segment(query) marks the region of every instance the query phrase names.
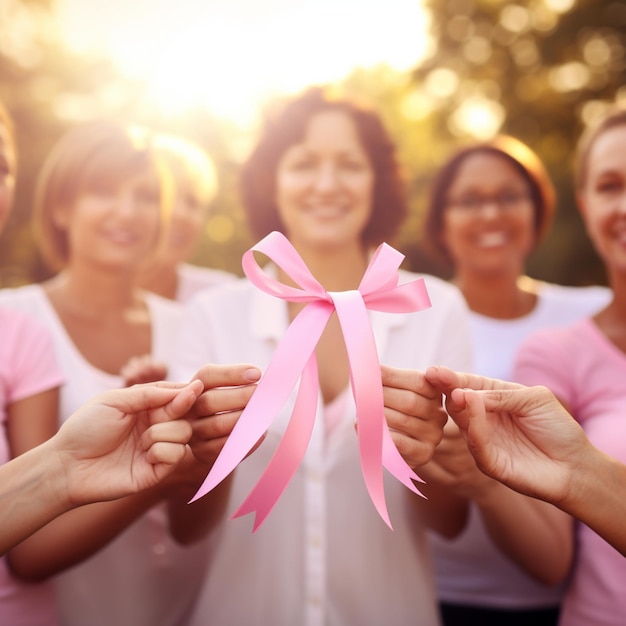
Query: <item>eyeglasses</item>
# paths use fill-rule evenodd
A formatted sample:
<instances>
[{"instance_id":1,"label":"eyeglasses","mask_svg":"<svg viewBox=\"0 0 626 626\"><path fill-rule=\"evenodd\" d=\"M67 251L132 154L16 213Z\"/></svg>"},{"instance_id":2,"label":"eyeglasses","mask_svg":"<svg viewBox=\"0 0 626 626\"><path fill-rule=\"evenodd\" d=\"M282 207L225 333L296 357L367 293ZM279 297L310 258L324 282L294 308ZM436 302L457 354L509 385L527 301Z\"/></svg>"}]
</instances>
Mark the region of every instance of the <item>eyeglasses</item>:
<instances>
[{"instance_id":1,"label":"eyeglasses","mask_svg":"<svg viewBox=\"0 0 626 626\"><path fill-rule=\"evenodd\" d=\"M499 209L506 212L512 212L526 205L530 198L529 193L517 192L504 192L490 196L469 195L454 199L450 199L447 204L448 208L473 214L477 214L485 207L493 204Z\"/></svg>"}]
</instances>

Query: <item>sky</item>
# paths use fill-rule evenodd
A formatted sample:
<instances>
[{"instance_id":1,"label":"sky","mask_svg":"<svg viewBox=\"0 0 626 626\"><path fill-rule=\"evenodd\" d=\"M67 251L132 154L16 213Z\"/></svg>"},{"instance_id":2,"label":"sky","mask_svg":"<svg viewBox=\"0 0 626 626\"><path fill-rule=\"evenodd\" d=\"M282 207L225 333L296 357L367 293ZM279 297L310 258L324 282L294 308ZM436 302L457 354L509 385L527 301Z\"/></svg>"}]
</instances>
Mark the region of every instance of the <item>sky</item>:
<instances>
[{"instance_id":1,"label":"sky","mask_svg":"<svg viewBox=\"0 0 626 626\"><path fill-rule=\"evenodd\" d=\"M242 121L252 115L258 104L271 95L296 92L310 84L341 80L354 69L374 67L383 63L401 72L416 67L429 48L427 15L418 0L240 0L111 0L96 3L83 0L57 0L58 18L66 42L76 51L103 54L112 58L125 75L144 80L161 109L174 112L191 105L203 105L219 115Z\"/></svg>"}]
</instances>

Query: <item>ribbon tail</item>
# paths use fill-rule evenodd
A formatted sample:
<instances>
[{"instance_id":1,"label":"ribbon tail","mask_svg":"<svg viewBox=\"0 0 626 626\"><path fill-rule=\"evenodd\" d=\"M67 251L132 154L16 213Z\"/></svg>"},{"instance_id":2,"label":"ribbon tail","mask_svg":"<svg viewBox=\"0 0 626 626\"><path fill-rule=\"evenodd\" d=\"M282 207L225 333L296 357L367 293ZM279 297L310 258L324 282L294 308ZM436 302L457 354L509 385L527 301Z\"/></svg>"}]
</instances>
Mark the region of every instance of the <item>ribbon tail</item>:
<instances>
[{"instance_id":1,"label":"ribbon tail","mask_svg":"<svg viewBox=\"0 0 626 626\"><path fill-rule=\"evenodd\" d=\"M352 387L356 405L360 459L362 471L367 490L376 509L385 523L392 529L385 500L383 476L383 435L386 425L384 415L384 405L380 365L374 337L362 296L357 290L331 293L341 326L349 358Z\"/></svg>"},{"instance_id":2,"label":"ribbon tail","mask_svg":"<svg viewBox=\"0 0 626 626\"><path fill-rule=\"evenodd\" d=\"M425 497L414 484L413 481L425 483L411 468L402 457L394 443L388 428L385 428L383 438L383 466L398 480L413 492L423 497Z\"/></svg>"},{"instance_id":3,"label":"ribbon tail","mask_svg":"<svg viewBox=\"0 0 626 626\"><path fill-rule=\"evenodd\" d=\"M290 394L313 352L333 310L331 303L315 301L308 304L296 317L288 328L276 350L273 358L258 386L238 420L203 483L190 501L191 503L204 496L229 475L244 458L267 430L271 422Z\"/></svg>"},{"instance_id":4,"label":"ribbon tail","mask_svg":"<svg viewBox=\"0 0 626 626\"><path fill-rule=\"evenodd\" d=\"M318 371L316 358L313 352L303 371L295 404L289 424L277 449L261 477L246 499L231 517L235 518L256 511L253 532L256 532L284 491L302 461L314 427L318 398Z\"/></svg>"}]
</instances>

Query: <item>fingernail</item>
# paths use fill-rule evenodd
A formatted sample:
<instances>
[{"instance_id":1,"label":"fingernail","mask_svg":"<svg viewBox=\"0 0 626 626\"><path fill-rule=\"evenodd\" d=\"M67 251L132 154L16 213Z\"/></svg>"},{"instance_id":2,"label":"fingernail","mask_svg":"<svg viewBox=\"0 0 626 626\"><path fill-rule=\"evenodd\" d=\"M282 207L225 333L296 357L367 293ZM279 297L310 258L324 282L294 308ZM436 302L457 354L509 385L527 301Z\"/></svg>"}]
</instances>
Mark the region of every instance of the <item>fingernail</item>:
<instances>
[{"instance_id":1,"label":"fingernail","mask_svg":"<svg viewBox=\"0 0 626 626\"><path fill-rule=\"evenodd\" d=\"M256 382L260 377L260 372L261 371L256 368L248 368L244 373L244 379L250 382Z\"/></svg>"}]
</instances>

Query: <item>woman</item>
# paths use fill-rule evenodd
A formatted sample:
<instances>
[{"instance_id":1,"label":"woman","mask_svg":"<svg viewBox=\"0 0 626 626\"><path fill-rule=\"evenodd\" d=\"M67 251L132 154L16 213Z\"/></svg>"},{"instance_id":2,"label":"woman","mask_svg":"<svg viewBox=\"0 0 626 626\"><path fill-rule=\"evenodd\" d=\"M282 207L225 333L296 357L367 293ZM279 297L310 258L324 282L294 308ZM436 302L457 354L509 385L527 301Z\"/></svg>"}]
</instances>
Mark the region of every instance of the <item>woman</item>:
<instances>
[{"instance_id":1,"label":"woman","mask_svg":"<svg viewBox=\"0 0 626 626\"><path fill-rule=\"evenodd\" d=\"M394 480L385 485L393 532L380 520L364 488L354 427L355 409L350 389L348 361L338 320L333 314L317 346L321 398L312 437L301 466L267 519L253 536L248 517L224 521L214 533L208 573L191 624L272 624L276 626L320 624L439 624L424 528L429 522L446 532L454 532L455 519L446 517L433 501L424 501ZM244 166L242 178L243 201L253 235L260 239L276 229L288 238L310 270L328 292L357 289L374 246L394 237L406 214L404 190L399 177L394 148L377 114L344 100L331 100L318 88L293 99L273 118ZM281 337L301 307L263 294L244 279L197 296L187 309L173 376L184 378L206 359L218 361L246 358L266 368ZM413 315L370 314L381 362L400 368L424 368L432 362L472 365L465 304L455 287L428 275L426 282L433 308ZM396 442L400 446L403 431L419 430L408 437L424 448L410 461L414 467L428 460L442 432L441 396L415 372L414 414L422 418L401 421L396 411L385 412ZM230 475L231 489L228 512L239 506L259 477L284 430L293 402L293 396L270 428L262 445ZM267 269L282 282L293 284L280 267ZM426 506L418 514L412 501ZM416 277L403 271L401 281Z\"/></svg>"},{"instance_id":2,"label":"woman","mask_svg":"<svg viewBox=\"0 0 626 626\"><path fill-rule=\"evenodd\" d=\"M525 384L541 384L548 387L582 426L592 443L602 451L622 462L626 461L626 440L623 436L623 419L626 396L623 383L626 370L626 250L624 233L626 228L626 160L624 149L626 138L626 109L616 109L591 126L580 140L577 161L577 200L587 233L605 266L613 298L606 307L591 317L549 333L539 332L528 339L520 349L515 369L516 379ZM567 626L590 624L605 626L622 624L626 613L625 558L590 529L582 524L577 527L578 553L571 580L565 596L560 624Z\"/></svg>"},{"instance_id":3,"label":"woman","mask_svg":"<svg viewBox=\"0 0 626 626\"><path fill-rule=\"evenodd\" d=\"M49 439L57 431L59 389L63 382L63 374L56 360L51 338L47 330L38 320L6 307L0 307L0 426L0 464L6 463ZM11 552L0 558L0 621L4 623L16 623L35 626L51 626L58 623L53 590L50 584L28 584L13 577L10 568ZM16 146L12 122L6 110L0 104L0 234L3 230L13 205L17 164ZM2 504L3 511L11 512L11 503Z\"/></svg>"},{"instance_id":4,"label":"woman","mask_svg":"<svg viewBox=\"0 0 626 626\"><path fill-rule=\"evenodd\" d=\"M205 227L209 206L217 192L217 180L214 166L206 153L192 141L177 135L159 135L154 143L156 149L171 173L174 185L174 198L169 223L167 241L158 258L143 268L139 283L146 289L182 303L186 302L198 291L234 279L234 275L225 271L193 265L188 262L196 250L202 232Z\"/></svg>"},{"instance_id":5,"label":"woman","mask_svg":"<svg viewBox=\"0 0 626 626\"><path fill-rule=\"evenodd\" d=\"M548 328L579 319L600 308L609 295L603 287L569 288L535 280L525 275L525 263L551 225L555 205L554 192L546 170L532 150L511 136L502 136L458 150L440 169L433 184L424 233L442 258L452 267L454 283L459 286L470 308L470 320L475 349L476 373L494 378L512 380L512 364L520 342L534 330ZM553 542L553 529L544 525L533 501L517 496L478 471L459 431L450 422L444 442L435 455L439 476L456 492L473 500L467 527L461 535L450 542L433 535L432 540L441 608L445 624L555 624L568 566L573 546L562 544L568 533ZM559 528L561 515L557 511L554 527Z\"/></svg>"},{"instance_id":6,"label":"woman","mask_svg":"<svg viewBox=\"0 0 626 626\"><path fill-rule=\"evenodd\" d=\"M148 354L156 361L168 363L181 315L177 304L137 288L137 275L159 246L165 222L167 186L148 131L105 121L95 121L76 127L61 138L44 163L37 185L34 220L41 251L56 275L48 281L5 291L0 299L5 305L27 311L41 320L52 333L56 354L66 379L60 398L60 418L63 422L87 400L102 391L126 386L120 371L132 357ZM12 571L26 580L40 580L75 566L55 578L63 624L76 624L184 624L200 583L206 560L201 545L183 550L170 534L168 527L184 528L191 516L187 502L201 476L190 465L187 475L181 470L152 490L113 502L80 508L55 521L34 537L11 552ZM61 539L50 541L55 532Z\"/></svg>"}]
</instances>

